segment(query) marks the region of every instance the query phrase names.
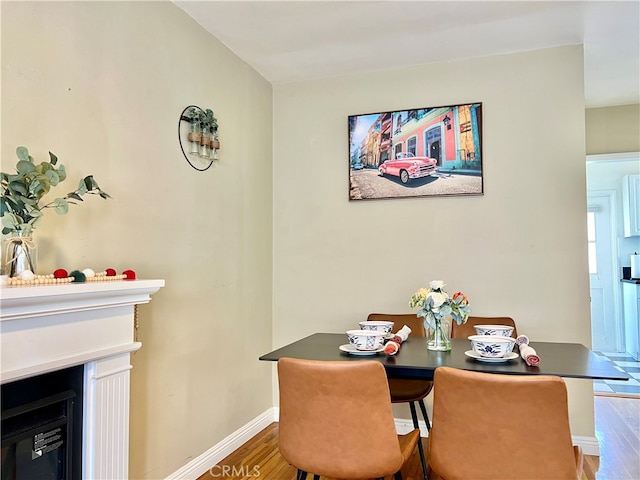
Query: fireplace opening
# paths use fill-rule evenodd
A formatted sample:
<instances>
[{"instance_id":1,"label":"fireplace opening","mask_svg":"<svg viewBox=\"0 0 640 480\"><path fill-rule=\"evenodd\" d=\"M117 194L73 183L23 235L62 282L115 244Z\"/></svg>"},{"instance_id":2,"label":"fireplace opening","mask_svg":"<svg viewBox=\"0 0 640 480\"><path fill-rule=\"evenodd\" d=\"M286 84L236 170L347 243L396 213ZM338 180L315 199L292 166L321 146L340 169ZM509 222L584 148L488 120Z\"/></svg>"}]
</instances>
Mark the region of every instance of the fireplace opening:
<instances>
[{"instance_id":1,"label":"fireplace opening","mask_svg":"<svg viewBox=\"0 0 640 480\"><path fill-rule=\"evenodd\" d=\"M75 480L81 478L82 466L82 420L83 366L77 366L5 384L0 387L1 403L1 480Z\"/></svg>"}]
</instances>

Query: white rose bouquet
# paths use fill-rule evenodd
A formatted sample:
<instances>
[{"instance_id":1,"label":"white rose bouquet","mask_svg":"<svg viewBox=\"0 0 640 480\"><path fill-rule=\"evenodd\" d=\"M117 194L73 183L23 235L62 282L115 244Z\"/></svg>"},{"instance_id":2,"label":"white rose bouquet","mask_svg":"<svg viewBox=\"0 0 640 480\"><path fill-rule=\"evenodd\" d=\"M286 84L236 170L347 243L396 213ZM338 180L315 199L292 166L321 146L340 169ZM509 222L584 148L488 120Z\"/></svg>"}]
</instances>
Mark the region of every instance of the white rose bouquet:
<instances>
[{"instance_id":1,"label":"white rose bouquet","mask_svg":"<svg viewBox=\"0 0 640 480\"><path fill-rule=\"evenodd\" d=\"M418 307L421 309L417 312L417 316L424 317L425 328L435 328L436 324L439 324L443 318L449 315L459 324L466 323L468 317L471 312L468 299L462 292L457 292L451 297L444 291L445 283L439 280L429 282L429 288L421 288L412 295L410 305L413 308Z\"/></svg>"}]
</instances>

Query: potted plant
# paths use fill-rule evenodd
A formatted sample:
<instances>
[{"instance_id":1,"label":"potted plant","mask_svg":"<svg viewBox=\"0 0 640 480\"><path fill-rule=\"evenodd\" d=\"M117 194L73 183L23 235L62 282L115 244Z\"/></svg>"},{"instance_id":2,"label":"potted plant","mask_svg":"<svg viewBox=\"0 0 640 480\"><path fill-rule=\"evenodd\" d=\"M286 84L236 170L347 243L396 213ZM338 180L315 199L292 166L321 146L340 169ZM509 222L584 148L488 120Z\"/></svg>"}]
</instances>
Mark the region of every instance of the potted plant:
<instances>
[{"instance_id":1,"label":"potted plant","mask_svg":"<svg viewBox=\"0 0 640 480\"><path fill-rule=\"evenodd\" d=\"M59 214L63 215L67 213L70 205L82 202L84 195L97 195L104 199L111 197L99 187L92 175L82 178L74 191L43 204L41 202L43 198L51 189L67 178L66 170L63 164L58 164L58 157L49 151L49 161L36 163L26 147L21 146L16 149L18 160L15 173L0 172L1 193L0 206L2 229L2 235L9 236L2 250L2 273L12 276L20 274L23 270L30 270L35 273L35 245L31 237L33 230L41 224L45 209L53 209Z\"/></svg>"}]
</instances>

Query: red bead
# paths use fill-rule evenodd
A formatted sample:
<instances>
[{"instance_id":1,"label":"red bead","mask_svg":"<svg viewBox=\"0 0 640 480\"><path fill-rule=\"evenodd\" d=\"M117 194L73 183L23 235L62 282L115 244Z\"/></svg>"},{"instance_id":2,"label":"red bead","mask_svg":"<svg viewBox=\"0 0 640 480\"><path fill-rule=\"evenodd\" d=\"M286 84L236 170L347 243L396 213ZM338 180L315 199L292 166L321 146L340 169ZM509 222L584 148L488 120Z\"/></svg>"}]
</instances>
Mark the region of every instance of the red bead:
<instances>
[{"instance_id":1,"label":"red bead","mask_svg":"<svg viewBox=\"0 0 640 480\"><path fill-rule=\"evenodd\" d=\"M116 270L112 268L108 268L104 271L106 272L106 276L116 276Z\"/></svg>"},{"instance_id":2,"label":"red bead","mask_svg":"<svg viewBox=\"0 0 640 480\"><path fill-rule=\"evenodd\" d=\"M123 275L125 275L125 279L128 280L134 280L136 279L136 275L135 271L131 270L125 270L124 272L123 270Z\"/></svg>"},{"instance_id":3,"label":"red bead","mask_svg":"<svg viewBox=\"0 0 640 480\"><path fill-rule=\"evenodd\" d=\"M66 278L69 276L67 271L63 269L57 269L53 272L54 278L58 279L59 278Z\"/></svg>"}]
</instances>

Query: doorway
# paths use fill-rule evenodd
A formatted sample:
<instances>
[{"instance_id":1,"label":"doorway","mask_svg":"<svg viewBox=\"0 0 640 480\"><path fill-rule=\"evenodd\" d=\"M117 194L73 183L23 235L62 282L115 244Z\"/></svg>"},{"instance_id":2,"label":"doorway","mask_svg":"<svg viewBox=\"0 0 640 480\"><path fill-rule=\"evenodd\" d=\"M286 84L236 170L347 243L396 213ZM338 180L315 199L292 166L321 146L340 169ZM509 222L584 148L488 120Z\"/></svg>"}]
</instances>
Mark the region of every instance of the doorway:
<instances>
[{"instance_id":1,"label":"doorway","mask_svg":"<svg viewBox=\"0 0 640 480\"><path fill-rule=\"evenodd\" d=\"M613 208L615 197L615 192L598 192L588 194L587 222L588 230L588 257L590 282L592 350L603 352L618 352L623 350L621 331L617 313L614 287L615 283L615 239L611 236L615 231Z\"/></svg>"},{"instance_id":2,"label":"doorway","mask_svg":"<svg viewBox=\"0 0 640 480\"><path fill-rule=\"evenodd\" d=\"M441 125L437 125L425 131L424 135L425 155L429 157L437 160L437 166L442 166L442 161L441 142L442 136Z\"/></svg>"},{"instance_id":3,"label":"doorway","mask_svg":"<svg viewBox=\"0 0 640 480\"><path fill-rule=\"evenodd\" d=\"M596 243L589 247L591 256L596 254L594 249L603 250L598 255L596 269L599 274L593 274L594 267L590 265L590 282L592 301L592 324L593 349L597 351L599 342L604 338L605 348L607 344L611 345L611 337L615 335L615 348L605 353L617 353L625 351L625 332L622 305L622 296L620 280L622 276L622 267L629 265L629 256L637 247L637 237L625 238L623 230L622 191L623 177L629 174L638 173L640 152L588 155L586 159L587 205L591 207L587 213L593 217L594 228L603 227L600 232L591 232L590 241ZM598 310L613 316L612 325L605 325L605 320L598 317ZM611 287L612 296L606 291L598 291L599 282ZM601 275L610 275L611 279L607 280ZM610 230L608 234L604 232L604 226ZM611 327L615 328L615 334L611 332ZM593 240L594 234L598 240ZM602 268L607 269L603 274ZM610 254L605 252L610 249ZM606 266L610 262L612 266Z\"/></svg>"}]
</instances>

